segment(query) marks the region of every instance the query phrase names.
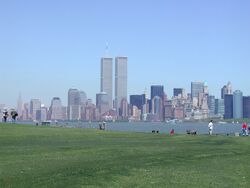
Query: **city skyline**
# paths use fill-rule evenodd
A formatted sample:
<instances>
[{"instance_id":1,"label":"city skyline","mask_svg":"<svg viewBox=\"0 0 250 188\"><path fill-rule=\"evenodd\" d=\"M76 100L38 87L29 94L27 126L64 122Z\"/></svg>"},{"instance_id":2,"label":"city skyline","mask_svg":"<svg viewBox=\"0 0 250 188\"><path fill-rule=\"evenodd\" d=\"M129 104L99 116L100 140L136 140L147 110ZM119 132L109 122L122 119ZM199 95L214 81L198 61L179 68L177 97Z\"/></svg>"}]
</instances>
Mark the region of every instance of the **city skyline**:
<instances>
[{"instance_id":1,"label":"city skyline","mask_svg":"<svg viewBox=\"0 0 250 188\"><path fill-rule=\"evenodd\" d=\"M38 99L49 107L52 97L60 97L63 105L67 104L67 92L70 87L85 91L88 97L94 100L96 95L100 90L100 58L105 56L105 43L109 43L109 57L125 56L129 58L128 73L128 95L137 94L142 94L146 88L149 95L150 85L163 85L168 96L172 96L172 88L184 88L190 93L190 83L194 81L203 81L208 83L210 93L219 98L221 87L231 80L234 90L240 89L245 96L250 95L250 87L247 76L250 65L250 58L248 53L250 49L250 19L250 1L197 1L148 1L115 1L109 0L109 3L96 1L63 1L59 2L43 1L38 2L26 1L14 1L0 1L0 15L1 19L0 42L1 88L0 103L10 107L16 107L19 94L21 92L23 102L27 102L31 99Z\"/></svg>"}]
</instances>

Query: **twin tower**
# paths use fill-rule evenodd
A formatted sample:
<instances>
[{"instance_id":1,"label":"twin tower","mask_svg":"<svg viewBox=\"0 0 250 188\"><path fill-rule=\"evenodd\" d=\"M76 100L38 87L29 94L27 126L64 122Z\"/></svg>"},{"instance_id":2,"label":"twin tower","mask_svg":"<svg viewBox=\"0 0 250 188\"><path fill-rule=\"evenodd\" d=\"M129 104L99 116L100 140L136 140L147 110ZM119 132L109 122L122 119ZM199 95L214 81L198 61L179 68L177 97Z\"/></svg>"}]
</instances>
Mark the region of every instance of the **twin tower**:
<instances>
[{"instance_id":1,"label":"twin tower","mask_svg":"<svg viewBox=\"0 0 250 188\"><path fill-rule=\"evenodd\" d=\"M109 109L111 109L115 108L117 113L117 115L121 115L122 105L122 104L127 103L127 64L128 58L126 57L116 57L115 60L115 93L114 104L113 101L113 58L109 57L105 57L101 58L101 89L100 87L101 92L105 92L107 94L108 98L108 103Z\"/></svg>"}]
</instances>

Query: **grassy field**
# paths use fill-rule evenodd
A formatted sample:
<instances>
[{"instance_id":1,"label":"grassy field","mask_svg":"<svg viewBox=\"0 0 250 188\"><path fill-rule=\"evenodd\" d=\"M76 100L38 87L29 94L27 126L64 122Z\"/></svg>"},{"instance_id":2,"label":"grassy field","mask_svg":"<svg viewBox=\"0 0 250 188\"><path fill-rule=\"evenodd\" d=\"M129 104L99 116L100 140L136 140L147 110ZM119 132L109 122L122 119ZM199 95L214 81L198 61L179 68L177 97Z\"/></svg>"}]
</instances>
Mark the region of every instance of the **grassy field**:
<instances>
[{"instance_id":1,"label":"grassy field","mask_svg":"<svg viewBox=\"0 0 250 188\"><path fill-rule=\"evenodd\" d=\"M250 137L202 136L179 135L171 136L164 134L130 133L103 131L88 129L38 127L26 125L0 124L0 187L21 187L25 188L46 187L56 187L60 188L65 187L130 187L204 187L250 187Z\"/></svg>"}]
</instances>

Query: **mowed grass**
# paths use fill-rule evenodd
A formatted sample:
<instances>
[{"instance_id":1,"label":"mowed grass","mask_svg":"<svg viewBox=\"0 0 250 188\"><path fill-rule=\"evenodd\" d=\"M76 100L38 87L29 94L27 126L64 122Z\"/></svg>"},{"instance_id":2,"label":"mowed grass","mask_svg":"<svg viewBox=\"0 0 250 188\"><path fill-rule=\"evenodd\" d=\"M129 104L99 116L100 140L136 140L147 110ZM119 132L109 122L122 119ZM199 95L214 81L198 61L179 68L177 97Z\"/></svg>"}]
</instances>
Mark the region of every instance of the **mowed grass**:
<instances>
[{"instance_id":1,"label":"mowed grass","mask_svg":"<svg viewBox=\"0 0 250 188\"><path fill-rule=\"evenodd\" d=\"M101 131L93 129L39 127L28 125L0 124L0 187L21 187L25 188L46 187L56 187L60 188L65 187L141 187L238 187L250 187L250 137L204 136L177 135L171 136L164 134L138 133L130 133L106 131Z\"/></svg>"}]
</instances>

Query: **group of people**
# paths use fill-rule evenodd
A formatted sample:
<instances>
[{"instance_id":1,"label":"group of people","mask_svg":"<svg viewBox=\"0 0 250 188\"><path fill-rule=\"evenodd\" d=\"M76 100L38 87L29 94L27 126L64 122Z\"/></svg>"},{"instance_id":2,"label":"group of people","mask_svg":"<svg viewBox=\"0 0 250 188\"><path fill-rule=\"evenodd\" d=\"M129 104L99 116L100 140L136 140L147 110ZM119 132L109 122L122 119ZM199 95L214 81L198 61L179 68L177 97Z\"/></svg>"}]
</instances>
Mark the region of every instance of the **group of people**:
<instances>
[{"instance_id":1,"label":"group of people","mask_svg":"<svg viewBox=\"0 0 250 188\"><path fill-rule=\"evenodd\" d=\"M248 136L250 131L250 126L248 126L248 125L245 121L242 125L242 136ZM209 136L210 135L212 135L213 129L213 120L211 120L208 125Z\"/></svg>"},{"instance_id":2,"label":"group of people","mask_svg":"<svg viewBox=\"0 0 250 188\"><path fill-rule=\"evenodd\" d=\"M15 122L17 117L18 117L18 113L14 110L13 109L10 113L11 118L12 122ZM9 116L9 114L7 110L6 109L3 113L3 117L2 115L3 118L3 122L7 122L7 120Z\"/></svg>"}]
</instances>

